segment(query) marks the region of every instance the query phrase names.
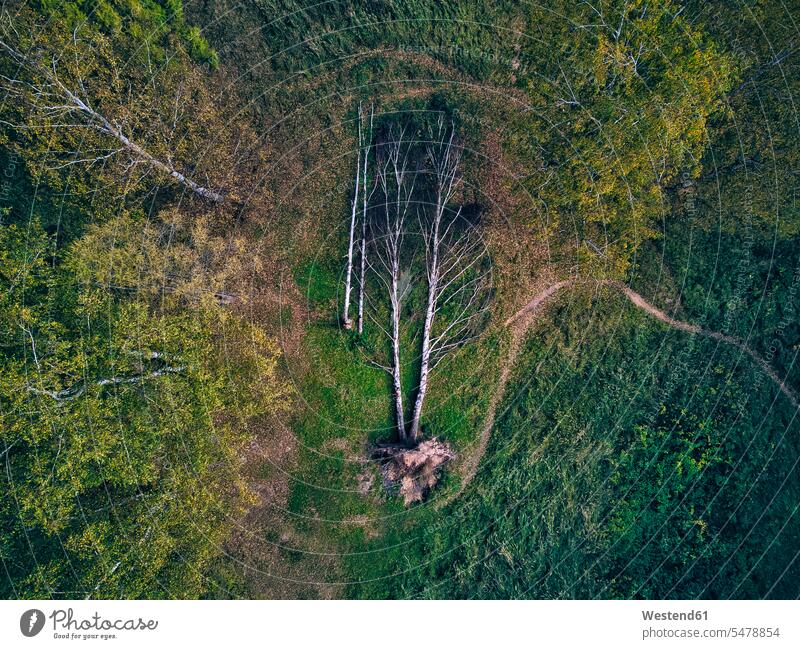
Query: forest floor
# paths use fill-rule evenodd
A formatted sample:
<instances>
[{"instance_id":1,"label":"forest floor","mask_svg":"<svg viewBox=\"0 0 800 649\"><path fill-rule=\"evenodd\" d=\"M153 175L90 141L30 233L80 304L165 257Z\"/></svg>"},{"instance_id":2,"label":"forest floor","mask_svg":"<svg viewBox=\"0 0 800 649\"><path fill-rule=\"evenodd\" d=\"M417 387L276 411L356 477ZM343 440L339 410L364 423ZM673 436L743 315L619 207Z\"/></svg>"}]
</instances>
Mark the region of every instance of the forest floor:
<instances>
[{"instance_id":1,"label":"forest floor","mask_svg":"<svg viewBox=\"0 0 800 649\"><path fill-rule=\"evenodd\" d=\"M462 469L462 479L459 488L436 504L437 508L443 508L455 500L464 492L476 475L478 467L486 451L494 426L497 408L504 397L506 386L521 349L526 333L536 321L542 306L563 289L582 285L609 286L619 289L632 304L649 315L673 328L689 333L708 337L736 347L749 356L770 378L796 409L800 409L800 401L797 395L767 362L742 340L719 332L705 329L695 324L675 319L649 302L640 294L621 282L613 280L594 280L573 278L552 283L538 293L524 306L504 322L511 336L507 354L502 366L495 389L492 395L474 452L466 459Z\"/></svg>"}]
</instances>

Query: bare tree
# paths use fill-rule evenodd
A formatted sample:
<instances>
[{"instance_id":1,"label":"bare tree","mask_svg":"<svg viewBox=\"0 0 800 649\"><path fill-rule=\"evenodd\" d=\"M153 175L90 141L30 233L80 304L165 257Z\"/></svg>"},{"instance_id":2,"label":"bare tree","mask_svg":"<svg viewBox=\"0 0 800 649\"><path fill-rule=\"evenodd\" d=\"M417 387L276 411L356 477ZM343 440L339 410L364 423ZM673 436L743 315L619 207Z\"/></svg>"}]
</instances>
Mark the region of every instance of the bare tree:
<instances>
[{"instance_id":1,"label":"bare tree","mask_svg":"<svg viewBox=\"0 0 800 649\"><path fill-rule=\"evenodd\" d=\"M59 78L57 58L53 57L46 63L27 56L0 39L0 48L14 60L19 67L30 73L30 81L3 77L2 81L9 95L19 101L28 101L50 118L58 120L65 129L77 125L90 129L114 140L117 145L92 153L91 157L70 161L67 165L82 163L90 164L104 161L123 152L130 157L130 166L143 163L164 173L203 198L218 202L225 200L223 195L202 186L176 169L170 162L156 158L124 132L123 126L107 118L94 106L85 91L83 81L79 78L75 87L70 88Z\"/></svg>"},{"instance_id":2,"label":"bare tree","mask_svg":"<svg viewBox=\"0 0 800 649\"><path fill-rule=\"evenodd\" d=\"M401 440L407 440L402 392L401 369L401 315L403 302L411 286L408 273L402 270L402 258L409 211L416 180L416 171L411 169L411 145L405 138L405 128L398 131L392 126L386 142L381 145L376 166L377 181L383 192L383 218L374 219L373 253L366 262L389 297L390 309L388 326L381 321L380 312L374 300L366 298L371 306L371 318L377 327L389 338L391 345L391 360L389 365L377 365L388 372L392 378L396 425Z\"/></svg>"},{"instance_id":3,"label":"bare tree","mask_svg":"<svg viewBox=\"0 0 800 649\"><path fill-rule=\"evenodd\" d=\"M357 330L359 335L363 334L365 285L366 277L367 259L368 203L378 185L377 180L377 174L372 190L368 195L367 189L368 181L368 161L373 135L374 104L371 104L370 111L369 133L363 149L363 197L361 223L360 258L360 265L358 311L358 321Z\"/></svg>"},{"instance_id":4,"label":"bare tree","mask_svg":"<svg viewBox=\"0 0 800 649\"><path fill-rule=\"evenodd\" d=\"M352 322L349 316L350 306L350 299L352 284L352 277L354 250L354 244L357 215L357 209L361 176L361 162L363 145L362 124L362 108L359 102L357 118L358 118L358 139L356 163L356 169L355 188L352 201L351 218L350 222L348 251L345 278L344 299L342 317L343 326L347 329L352 329Z\"/></svg>"},{"instance_id":5,"label":"bare tree","mask_svg":"<svg viewBox=\"0 0 800 649\"><path fill-rule=\"evenodd\" d=\"M367 261L367 222L366 218L367 214L366 203L366 189L365 196L364 207L361 225L360 254L359 294L358 301L358 314L357 331L360 336L363 332L364 312L364 304Z\"/></svg>"},{"instance_id":6,"label":"bare tree","mask_svg":"<svg viewBox=\"0 0 800 649\"><path fill-rule=\"evenodd\" d=\"M362 266L369 269L378 290L365 291L366 279L362 273L360 300L366 304L371 321L390 340L390 360L384 364L372 362L391 375L396 424L401 443L412 444L419 440L421 418L431 373L448 354L473 339L488 305L489 291L489 266L487 254L477 228L453 204L461 184L460 167L463 147L456 140L454 126L441 118L431 130L430 141L425 150L427 163L424 169L418 166L420 148L408 140L405 129L392 125L385 140L376 149L376 186L381 189L384 204L371 206L366 184L368 165L364 164L362 203ZM419 380L410 426L406 426L401 375L401 335L404 299L421 280L427 284ZM423 188L432 195L424 210L416 209L420 237L407 242L406 234L417 234L415 224L409 222L409 212L419 201L415 187L423 171L434 179ZM419 272L419 263L414 261L424 248L425 272ZM369 208L381 215L367 219Z\"/></svg>"},{"instance_id":7,"label":"bare tree","mask_svg":"<svg viewBox=\"0 0 800 649\"><path fill-rule=\"evenodd\" d=\"M427 214L419 218L425 247L426 273L428 287L426 308L423 329L419 381L408 438L412 443L418 440L423 405L428 389L430 373L447 354L471 340L476 335L476 325L486 310L488 293L488 271L484 246L476 228L462 219L462 210L448 207L460 184L459 168L463 149L455 140L455 127L451 124L448 128L441 116L431 134L431 141L427 147L427 155L434 181L434 199ZM436 318L441 311L447 311L447 318Z\"/></svg>"}]
</instances>

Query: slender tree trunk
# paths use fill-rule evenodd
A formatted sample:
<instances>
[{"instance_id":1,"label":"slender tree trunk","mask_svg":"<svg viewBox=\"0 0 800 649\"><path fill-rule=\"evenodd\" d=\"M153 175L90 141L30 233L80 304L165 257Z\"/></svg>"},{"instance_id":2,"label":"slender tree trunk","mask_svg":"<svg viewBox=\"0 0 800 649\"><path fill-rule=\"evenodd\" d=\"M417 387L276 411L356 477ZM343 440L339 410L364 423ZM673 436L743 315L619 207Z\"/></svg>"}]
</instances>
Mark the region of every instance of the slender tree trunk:
<instances>
[{"instance_id":1,"label":"slender tree trunk","mask_svg":"<svg viewBox=\"0 0 800 649\"><path fill-rule=\"evenodd\" d=\"M130 140L119 131L113 127L103 118L99 118L107 128L105 130L112 136L117 138L129 151L146 160L152 166L165 173L198 195L206 199L219 203L224 200L224 196L207 188L200 185L169 165L162 162L151 155L145 150Z\"/></svg>"},{"instance_id":2,"label":"slender tree trunk","mask_svg":"<svg viewBox=\"0 0 800 649\"><path fill-rule=\"evenodd\" d=\"M132 141L102 115L90 107L66 88L62 88L69 99L77 108L91 119L99 123L101 130L121 143L126 150L138 157L147 161L150 165L163 172L200 196L218 203L224 200L223 195L200 185L169 165L156 158L140 146Z\"/></svg>"},{"instance_id":3,"label":"slender tree trunk","mask_svg":"<svg viewBox=\"0 0 800 649\"><path fill-rule=\"evenodd\" d=\"M419 436L422 410L423 403L427 392L430 363L430 332L432 327L434 310L431 306L431 301L429 297L428 309L424 326L423 341L419 384L413 412L411 425L409 433L409 439L412 443L416 442Z\"/></svg>"},{"instance_id":4,"label":"slender tree trunk","mask_svg":"<svg viewBox=\"0 0 800 649\"><path fill-rule=\"evenodd\" d=\"M435 313L438 289L432 282L429 292L425 319L424 323L419 384L413 412L409 436L410 442L417 442L420 430L420 423L423 405L427 390L430 369L431 347L430 341Z\"/></svg>"},{"instance_id":5,"label":"slender tree trunk","mask_svg":"<svg viewBox=\"0 0 800 649\"><path fill-rule=\"evenodd\" d=\"M366 237L366 217L362 220L362 227L360 247L360 269L359 286L358 309L358 319L357 330L359 335L363 334L364 312L365 279L366 273L367 258ZM364 218L366 215L366 208L364 212Z\"/></svg>"},{"instance_id":6,"label":"slender tree trunk","mask_svg":"<svg viewBox=\"0 0 800 649\"><path fill-rule=\"evenodd\" d=\"M400 342L400 304L398 284L399 272L399 267L396 263L393 268L391 289L392 293L391 299L392 311L392 352L393 358L392 365L393 387L395 401L396 423L401 440L406 440L407 438L403 408L401 373Z\"/></svg>"},{"instance_id":7,"label":"slender tree trunk","mask_svg":"<svg viewBox=\"0 0 800 649\"><path fill-rule=\"evenodd\" d=\"M384 328L375 320L376 324L390 340L391 350L389 365L382 366L391 376L396 422L399 439L405 443L408 439L403 404L401 355L401 312L407 287L401 276L402 260L407 215L414 192L415 174L409 175L409 144L404 140L405 128L396 134L391 129L383 149L385 159L376 161L376 179L383 190L385 223L374 222L380 236L375 241L374 257L376 266L370 261L370 268L377 268L377 276L388 292L390 310L388 326Z\"/></svg>"},{"instance_id":8,"label":"slender tree trunk","mask_svg":"<svg viewBox=\"0 0 800 649\"><path fill-rule=\"evenodd\" d=\"M145 381L164 376L169 374L182 372L187 369L183 366L176 367L167 367L145 374L130 376L114 376L107 378L94 381L94 384L100 386L141 383ZM87 385L84 383L69 388L63 389L57 392L41 390L29 385L27 389L30 392L47 395L59 402L76 399L85 393Z\"/></svg>"},{"instance_id":9,"label":"slender tree trunk","mask_svg":"<svg viewBox=\"0 0 800 649\"><path fill-rule=\"evenodd\" d=\"M437 192L434 221L428 243L429 247L428 274L428 295L423 333L419 384L413 412L409 437L411 442L416 442L419 435L422 409L427 390L430 367L431 347L431 334L438 300L439 282L439 231L444 207L441 187Z\"/></svg>"},{"instance_id":10,"label":"slender tree trunk","mask_svg":"<svg viewBox=\"0 0 800 649\"><path fill-rule=\"evenodd\" d=\"M352 322L349 315L350 307L350 298L352 286L353 255L358 201L361 175L362 117L361 105L359 103L358 112L358 142L356 166L356 179L354 195L353 195L349 236L348 257L345 280L344 300L342 317L343 325L346 329L352 329Z\"/></svg>"},{"instance_id":11,"label":"slender tree trunk","mask_svg":"<svg viewBox=\"0 0 800 649\"><path fill-rule=\"evenodd\" d=\"M360 336L363 332L365 278L367 261L366 258L367 215L368 201L367 189L368 183L368 165L369 151L372 141L372 137L374 110L374 103L370 108L370 125L368 139L363 147L364 151L364 155L362 189L363 200L362 207L360 253L360 269L359 286L358 309L358 320L357 329Z\"/></svg>"}]
</instances>

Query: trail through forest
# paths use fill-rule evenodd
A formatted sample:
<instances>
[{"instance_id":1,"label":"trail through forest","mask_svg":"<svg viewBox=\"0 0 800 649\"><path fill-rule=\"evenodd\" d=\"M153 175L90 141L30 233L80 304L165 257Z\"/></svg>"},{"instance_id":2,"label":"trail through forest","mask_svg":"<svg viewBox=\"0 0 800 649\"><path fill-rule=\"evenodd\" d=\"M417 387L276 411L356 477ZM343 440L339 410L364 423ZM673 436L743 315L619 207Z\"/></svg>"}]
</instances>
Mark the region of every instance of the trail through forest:
<instances>
[{"instance_id":1,"label":"trail through forest","mask_svg":"<svg viewBox=\"0 0 800 649\"><path fill-rule=\"evenodd\" d=\"M500 373L495 390L490 401L483 427L475 450L465 462L461 484L456 491L442 499L436 506L441 509L459 497L475 477L479 465L485 453L495 421L497 408L503 397L513 367L521 349L525 334L534 323L541 307L552 297L563 289L579 285L611 286L620 290L630 301L633 305L660 321L676 329L714 339L736 347L753 359L789 400L795 409L800 409L800 401L794 390L786 384L770 365L742 340L722 333L705 329L695 324L675 319L649 302L640 294L622 282L611 280L591 280L567 279L552 284L540 292L518 311L504 322L505 326L509 328L511 336L508 352Z\"/></svg>"}]
</instances>

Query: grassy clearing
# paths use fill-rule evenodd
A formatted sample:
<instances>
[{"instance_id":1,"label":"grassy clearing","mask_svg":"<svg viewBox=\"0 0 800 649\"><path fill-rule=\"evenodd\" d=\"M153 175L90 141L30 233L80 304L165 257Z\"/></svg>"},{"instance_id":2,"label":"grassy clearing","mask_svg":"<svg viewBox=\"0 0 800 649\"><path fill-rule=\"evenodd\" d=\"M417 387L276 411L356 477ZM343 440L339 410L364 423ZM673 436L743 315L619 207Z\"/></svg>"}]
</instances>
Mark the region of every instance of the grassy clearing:
<instances>
[{"instance_id":1,"label":"grassy clearing","mask_svg":"<svg viewBox=\"0 0 800 649\"><path fill-rule=\"evenodd\" d=\"M369 563L370 554L364 555L365 548L396 521L413 522L428 506L404 509L399 499L384 490L376 464L368 458L368 444L395 436L389 375L368 363L368 358L380 352L386 343L368 322L363 337L340 328L338 318L342 266L339 253L346 244L343 235L331 237L314 259L298 264L293 275L315 316L306 330L300 367L305 368L296 385L300 404L292 422L299 446L297 469L292 478L287 520L293 531L292 536L307 539L308 549L342 555L341 570L333 579L347 580L361 561ZM496 377L500 336L492 333L447 359L434 373L422 423L423 435L451 441L458 453L468 453L475 440ZM405 399L409 415L419 362L409 357L403 369ZM420 322L412 318L404 332L404 349L418 355ZM458 473L455 466L448 468L445 480L437 488L435 498L458 486ZM371 488L359 490L359 485L372 480ZM411 302L424 296L411 295Z\"/></svg>"}]
</instances>

